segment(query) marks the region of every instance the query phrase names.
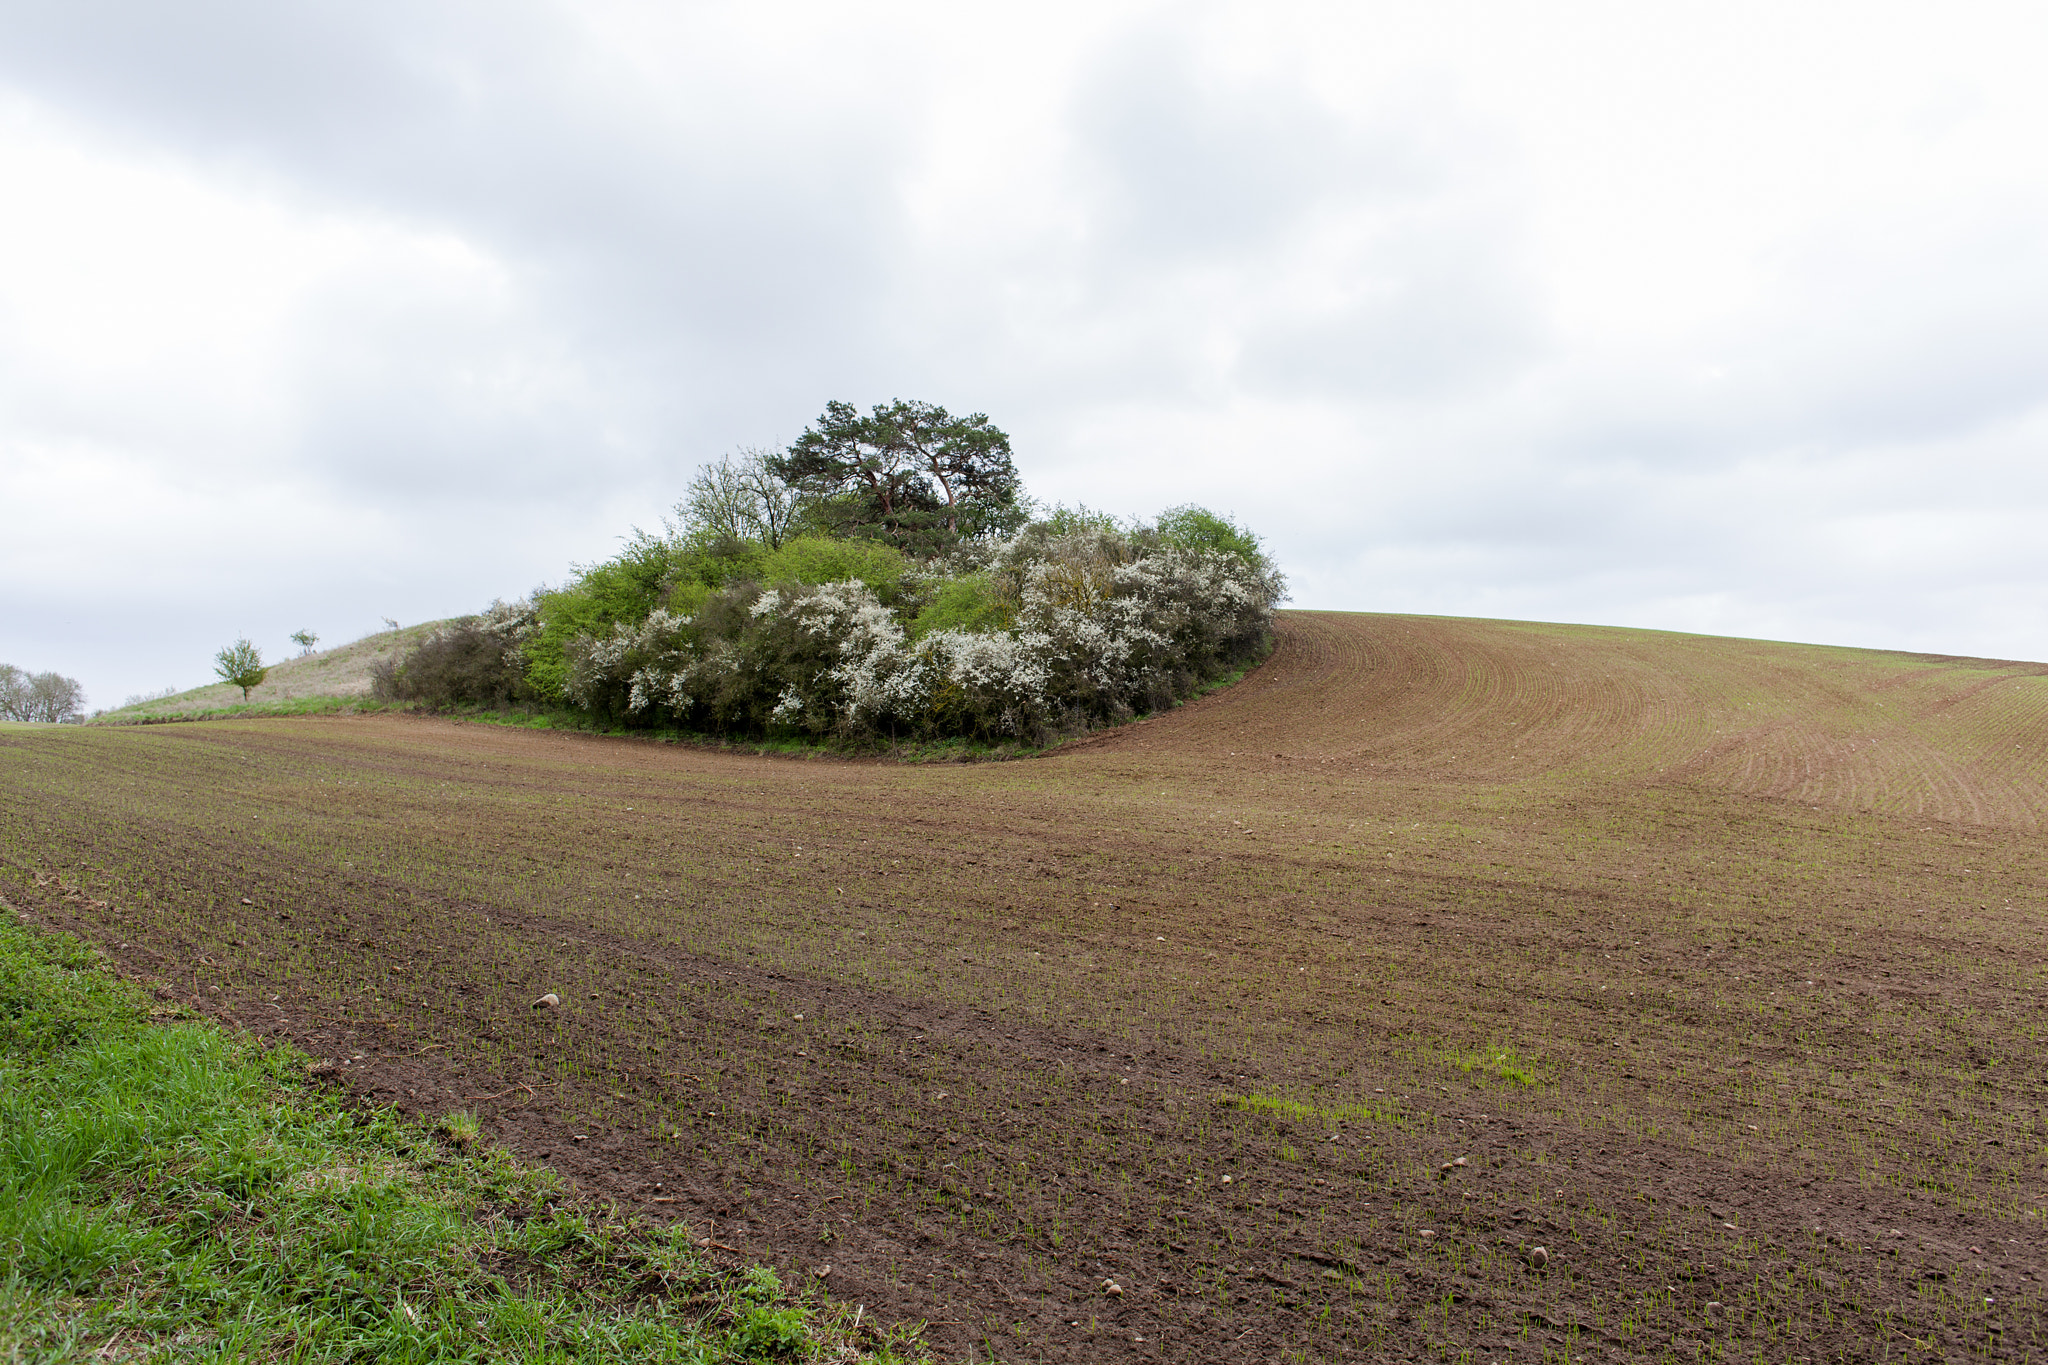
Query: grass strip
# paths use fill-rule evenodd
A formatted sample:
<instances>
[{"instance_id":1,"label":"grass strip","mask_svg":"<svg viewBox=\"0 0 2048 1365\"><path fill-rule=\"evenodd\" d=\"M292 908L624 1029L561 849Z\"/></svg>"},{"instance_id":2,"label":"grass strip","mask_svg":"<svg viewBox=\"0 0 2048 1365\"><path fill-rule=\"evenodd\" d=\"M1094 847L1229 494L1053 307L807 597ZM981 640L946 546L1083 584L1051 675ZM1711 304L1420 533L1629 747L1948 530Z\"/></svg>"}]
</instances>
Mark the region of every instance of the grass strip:
<instances>
[{"instance_id":1,"label":"grass strip","mask_svg":"<svg viewBox=\"0 0 2048 1365\"><path fill-rule=\"evenodd\" d=\"M771 1270L724 1271L709 1263L679 1225L662 1229L574 1199L552 1172L524 1167L479 1140L474 1119L458 1113L430 1128L387 1111L352 1108L306 1081L307 1058L288 1048L266 1050L205 1020L161 1009L74 937L44 932L0 914L0 1360L433 1361L892 1362L926 1358L913 1336L878 1334L845 1308L785 1290Z\"/></svg>"},{"instance_id":2,"label":"grass strip","mask_svg":"<svg viewBox=\"0 0 2048 1365\"><path fill-rule=\"evenodd\" d=\"M94 716L82 723L93 726L122 726L155 725L218 720L363 714L420 710L417 703L383 701L365 694L318 695L183 709L155 711L113 711Z\"/></svg>"}]
</instances>

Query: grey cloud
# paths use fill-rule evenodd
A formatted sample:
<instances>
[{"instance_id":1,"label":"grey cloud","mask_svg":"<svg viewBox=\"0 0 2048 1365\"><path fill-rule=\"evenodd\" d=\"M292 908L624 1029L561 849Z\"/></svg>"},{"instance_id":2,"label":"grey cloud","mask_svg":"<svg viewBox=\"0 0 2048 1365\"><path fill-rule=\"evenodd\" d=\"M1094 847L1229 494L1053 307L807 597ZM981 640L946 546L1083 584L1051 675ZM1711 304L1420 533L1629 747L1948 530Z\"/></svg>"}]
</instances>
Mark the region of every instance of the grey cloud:
<instances>
[{"instance_id":1,"label":"grey cloud","mask_svg":"<svg viewBox=\"0 0 2048 1365\"><path fill-rule=\"evenodd\" d=\"M1102 60L1075 98L1073 128L1077 151L1092 171L1095 230L1119 243L1137 262L1186 254L1245 252L1297 228L1303 214L1325 203L1399 202L1427 189L1438 175L1412 138L1357 132L1293 82L1206 79L1195 52L1163 24L1132 35Z\"/></svg>"},{"instance_id":2,"label":"grey cloud","mask_svg":"<svg viewBox=\"0 0 2048 1365\"><path fill-rule=\"evenodd\" d=\"M1508 383L1550 354L1551 344L1529 281L1520 271L1511 228L1487 221L1438 220L1411 225L1352 266L1357 275L1333 287L1331 304L1251 328L1242 369L1247 381L1267 391L1342 394L1352 398L1435 398Z\"/></svg>"},{"instance_id":3,"label":"grey cloud","mask_svg":"<svg viewBox=\"0 0 2048 1365\"><path fill-rule=\"evenodd\" d=\"M1679 473L1765 461L1793 464L1851 454L1866 466L1890 449L1963 441L2041 410L2048 393L2048 224L2037 214L1958 206L1953 219L1926 232L1858 241L1861 223L1827 223L1811 248L1785 260L1762 306L1677 348L1638 358L1602 356L1596 366L1550 376L1550 412L1534 419L1530 430L1554 459L1594 467L1640 467ZM1845 469L1845 494L1861 497L1855 474Z\"/></svg>"},{"instance_id":4,"label":"grey cloud","mask_svg":"<svg viewBox=\"0 0 2048 1365\"><path fill-rule=\"evenodd\" d=\"M1763 352L1781 366L1767 410L1799 413L1810 436L1846 444L1926 440L1967 434L2037 408L2048 394L2048 222L2035 213L1970 214L1955 226L1858 250L1853 235L1826 254L1815 253L1788 282L1782 311L1787 334Z\"/></svg>"},{"instance_id":5,"label":"grey cloud","mask_svg":"<svg viewBox=\"0 0 2048 1365\"><path fill-rule=\"evenodd\" d=\"M1086 273L1095 305L1173 320L1141 343L1184 376L1222 336L1235 351L1231 380L1260 392L1360 397L1432 395L1502 381L1540 356L1547 344L1513 209L1484 187L1496 157L1447 100L1387 104L1363 120L1321 106L1296 80L1213 77L1170 31L1146 30L1102 61L1076 98L1072 123L1091 229ZM1215 284L1218 271L1232 272L1227 288Z\"/></svg>"},{"instance_id":6,"label":"grey cloud","mask_svg":"<svg viewBox=\"0 0 2048 1365\"><path fill-rule=\"evenodd\" d=\"M390 282L368 280L361 296L316 300L295 343L296 464L358 498L531 494L538 488L590 503L599 485L680 483L688 467L741 439L758 439L767 413L811 413L832 393L880 388L905 367L877 320L888 310L899 177L911 142L904 114L885 103L780 116L756 77L720 71L714 52L691 57L669 91L607 80L584 35L550 6L437 4L143 6L84 3L12 7L0 16L0 77L137 141L313 209L378 215L468 241L510 270L510 314L481 318L468 302L389 297Z\"/></svg>"},{"instance_id":7,"label":"grey cloud","mask_svg":"<svg viewBox=\"0 0 2048 1365\"><path fill-rule=\"evenodd\" d=\"M757 106L770 92L739 86L707 56L662 93L579 69L588 40L548 6L438 4L277 6L250 3L163 7L88 3L17 7L0 17L0 73L10 82L200 160L240 166L298 194L449 226L519 265L528 283L563 311L555 323L576 346L664 345L699 365L733 355L758 365L762 349L826 352L873 308L910 130L886 101L808 119L776 118Z\"/></svg>"}]
</instances>

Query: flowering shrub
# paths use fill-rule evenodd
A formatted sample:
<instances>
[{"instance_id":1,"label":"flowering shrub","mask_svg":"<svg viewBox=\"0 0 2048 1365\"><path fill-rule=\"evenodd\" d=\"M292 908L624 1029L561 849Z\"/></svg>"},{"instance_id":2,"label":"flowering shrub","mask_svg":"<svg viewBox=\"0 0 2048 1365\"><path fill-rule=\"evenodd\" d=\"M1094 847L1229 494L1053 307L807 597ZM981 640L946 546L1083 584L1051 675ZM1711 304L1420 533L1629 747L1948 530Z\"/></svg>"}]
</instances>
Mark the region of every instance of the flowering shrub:
<instances>
[{"instance_id":1,"label":"flowering shrub","mask_svg":"<svg viewBox=\"0 0 2048 1365\"><path fill-rule=\"evenodd\" d=\"M742 582L706 596L688 613L664 607L571 640L565 648L564 699L594 713L631 722L750 734L793 732L850 739L958 736L1039 743L1171 705L1222 672L1253 660L1266 646L1283 582L1262 553L1176 544L1152 528L1124 531L1098 522L1069 527L1040 523L1001 543L961 552L950 565L892 589L902 600L892 607L859 579L815 584Z\"/></svg>"},{"instance_id":2,"label":"flowering shrub","mask_svg":"<svg viewBox=\"0 0 2048 1365\"><path fill-rule=\"evenodd\" d=\"M383 700L421 701L433 706L502 704L532 695L524 677L525 659L521 648L537 631L536 603L530 599L512 603L496 602L483 615L461 618L434 632L402 658L378 661L371 668L372 693Z\"/></svg>"}]
</instances>

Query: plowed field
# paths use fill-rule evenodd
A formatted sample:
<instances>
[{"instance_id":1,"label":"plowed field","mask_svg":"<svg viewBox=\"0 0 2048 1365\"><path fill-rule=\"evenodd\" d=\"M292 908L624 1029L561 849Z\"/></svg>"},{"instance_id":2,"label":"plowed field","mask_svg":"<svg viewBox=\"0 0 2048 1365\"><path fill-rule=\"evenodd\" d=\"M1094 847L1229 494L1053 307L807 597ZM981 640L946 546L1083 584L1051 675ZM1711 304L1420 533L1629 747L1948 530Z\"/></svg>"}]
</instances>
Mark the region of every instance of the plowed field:
<instances>
[{"instance_id":1,"label":"plowed field","mask_svg":"<svg viewBox=\"0 0 2048 1365\"><path fill-rule=\"evenodd\" d=\"M1032 761L964 767L783 760L394 716L81 730L0 729L0 894L23 913L77 930L210 1012L298 1042L364 1096L425 1110L471 1108L503 1142L622 1202L815 1280L886 1320L923 1319L944 1358L1013 1361L2041 1359L2047 1352L2047 955L2048 667L1578 627L1292 612L1273 659L1226 693Z\"/></svg>"}]
</instances>

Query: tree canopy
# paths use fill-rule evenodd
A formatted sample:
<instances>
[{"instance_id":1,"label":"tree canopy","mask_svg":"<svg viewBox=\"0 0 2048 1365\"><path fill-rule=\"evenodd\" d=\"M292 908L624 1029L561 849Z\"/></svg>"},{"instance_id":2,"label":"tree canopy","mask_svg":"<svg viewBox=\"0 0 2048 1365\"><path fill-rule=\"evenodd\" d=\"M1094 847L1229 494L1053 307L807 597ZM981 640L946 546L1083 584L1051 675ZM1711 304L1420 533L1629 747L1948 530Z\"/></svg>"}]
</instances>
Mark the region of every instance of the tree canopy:
<instances>
[{"instance_id":1,"label":"tree canopy","mask_svg":"<svg viewBox=\"0 0 2048 1365\"><path fill-rule=\"evenodd\" d=\"M53 672L31 673L10 664L0 664L0 720L46 723L60 723L80 718L84 701L83 688L78 681Z\"/></svg>"},{"instance_id":2,"label":"tree canopy","mask_svg":"<svg viewBox=\"0 0 2048 1365\"><path fill-rule=\"evenodd\" d=\"M862 414L851 404L836 401L782 454L766 461L771 472L804 494L812 520L838 534L886 539L913 555L932 555L959 541L1009 533L1023 524L1027 514L1007 435L980 413L957 418L938 405L899 399Z\"/></svg>"},{"instance_id":3,"label":"tree canopy","mask_svg":"<svg viewBox=\"0 0 2048 1365\"><path fill-rule=\"evenodd\" d=\"M717 548L735 542L756 542L773 551L795 532L799 513L797 490L771 470L772 454L756 448L742 448L737 459L728 456L702 467L693 479L670 524L670 534L699 548Z\"/></svg>"},{"instance_id":4,"label":"tree canopy","mask_svg":"<svg viewBox=\"0 0 2048 1365\"><path fill-rule=\"evenodd\" d=\"M1230 519L1193 504L1185 504L1164 511L1157 520L1157 529L1162 541L1181 549L1229 555L1255 567L1261 568L1269 566L1269 559L1258 536Z\"/></svg>"},{"instance_id":5,"label":"tree canopy","mask_svg":"<svg viewBox=\"0 0 2048 1365\"><path fill-rule=\"evenodd\" d=\"M226 683L240 687L246 702L252 688L261 684L267 675L268 669L263 663L259 649L245 637L217 652L215 663L216 674Z\"/></svg>"}]
</instances>

